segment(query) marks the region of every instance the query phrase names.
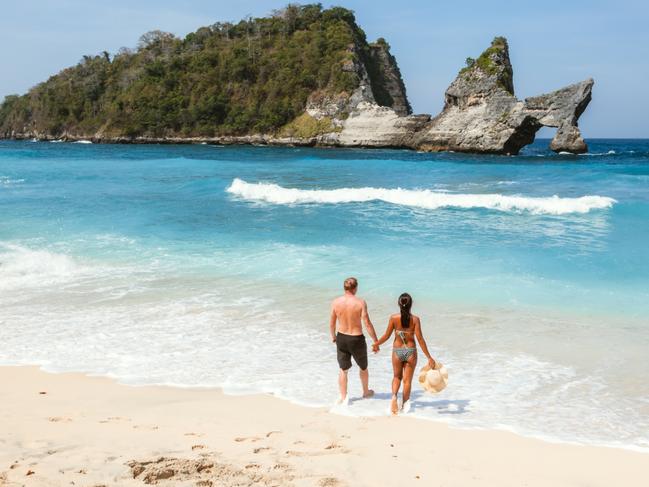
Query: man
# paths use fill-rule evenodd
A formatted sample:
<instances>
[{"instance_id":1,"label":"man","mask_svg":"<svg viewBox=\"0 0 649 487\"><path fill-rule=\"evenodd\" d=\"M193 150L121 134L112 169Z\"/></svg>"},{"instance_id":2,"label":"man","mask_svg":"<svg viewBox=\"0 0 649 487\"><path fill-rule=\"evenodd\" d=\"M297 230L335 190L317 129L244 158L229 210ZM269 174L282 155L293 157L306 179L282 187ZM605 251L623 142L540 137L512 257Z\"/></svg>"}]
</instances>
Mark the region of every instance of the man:
<instances>
[{"instance_id":1,"label":"man","mask_svg":"<svg viewBox=\"0 0 649 487\"><path fill-rule=\"evenodd\" d=\"M337 358L340 369L339 378L340 398L339 403L348 403L347 391L348 379L348 372L352 365L351 360L352 356L360 369L360 375L363 391L363 398L373 397L374 391L369 389L368 384L369 377L368 370L367 345L362 328L362 322L364 322L366 329L375 344L377 340L375 330L368 314L366 302L356 296L358 285L357 278L351 277L344 280L344 295L337 298L332 302L331 309L330 327L331 337L337 348ZM336 325L338 321L338 331L336 334Z\"/></svg>"}]
</instances>

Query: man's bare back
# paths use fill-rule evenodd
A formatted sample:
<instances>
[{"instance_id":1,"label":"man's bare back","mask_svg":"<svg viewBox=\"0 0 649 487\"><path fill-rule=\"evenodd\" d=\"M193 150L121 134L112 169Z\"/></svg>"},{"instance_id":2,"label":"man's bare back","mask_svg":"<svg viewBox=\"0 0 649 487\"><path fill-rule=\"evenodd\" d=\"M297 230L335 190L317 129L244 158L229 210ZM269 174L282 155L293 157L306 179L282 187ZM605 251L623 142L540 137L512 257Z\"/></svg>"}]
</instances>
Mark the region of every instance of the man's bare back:
<instances>
[{"instance_id":1,"label":"man's bare back","mask_svg":"<svg viewBox=\"0 0 649 487\"><path fill-rule=\"evenodd\" d=\"M367 320L367 305L364 300L350 294L346 294L335 299L332 303L332 312L335 313L338 323L338 331L343 334L356 336L362 334L362 320Z\"/></svg>"}]
</instances>

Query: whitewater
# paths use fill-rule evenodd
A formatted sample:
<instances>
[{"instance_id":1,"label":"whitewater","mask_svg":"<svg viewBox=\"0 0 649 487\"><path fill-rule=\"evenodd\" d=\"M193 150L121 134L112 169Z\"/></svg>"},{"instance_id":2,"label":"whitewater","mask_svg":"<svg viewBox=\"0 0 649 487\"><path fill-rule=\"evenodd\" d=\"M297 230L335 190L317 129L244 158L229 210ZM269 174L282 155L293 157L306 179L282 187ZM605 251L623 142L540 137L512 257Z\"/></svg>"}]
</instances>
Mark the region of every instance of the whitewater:
<instances>
[{"instance_id":1,"label":"whitewater","mask_svg":"<svg viewBox=\"0 0 649 487\"><path fill-rule=\"evenodd\" d=\"M570 213L586 213L595 209L609 208L616 202L613 198L589 195L576 198L561 198L556 195L545 197L510 196L499 194L456 194L427 190L419 190L375 188L344 188L329 190L307 190L292 188L284 188L276 184L257 183L253 184L236 178L226 190L230 193L251 200L263 201L275 204L289 204L318 203L331 204L379 201L399 205L429 209L450 208L459 208L464 209L481 208L502 211L527 211L534 214L543 214L560 215Z\"/></svg>"},{"instance_id":2,"label":"whitewater","mask_svg":"<svg viewBox=\"0 0 649 487\"><path fill-rule=\"evenodd\" d=\"M194 146L117 146L96 144L0 142L0 365L38 365L50 372L75 371L112 377L127 385L163 384L181 387L219 387L232 394L264 392L304 405L330 408L336 398L337 365L327 326L330 300L340 293L343 278L356 275L378 332L382 331L401 291L414 296L414 312L420 316L431 352L449 368L450 385L440 396L428 396L415 387L412 416L422 420L444 421L454 427L503 429L545 439L637 449L649 449L649 391L646 352L649 347L649 143L645 141L591 141L592 157L553 154L540 142L518 157L474 156L463 154L419 154L407 151ZM378 393L373 401L353 401L344 414L367 416L388 414L391 367L388 347L370 358L371 385ZM356 375L352 373L352 397L360 390Z\"/></svg>"}]
</instances>

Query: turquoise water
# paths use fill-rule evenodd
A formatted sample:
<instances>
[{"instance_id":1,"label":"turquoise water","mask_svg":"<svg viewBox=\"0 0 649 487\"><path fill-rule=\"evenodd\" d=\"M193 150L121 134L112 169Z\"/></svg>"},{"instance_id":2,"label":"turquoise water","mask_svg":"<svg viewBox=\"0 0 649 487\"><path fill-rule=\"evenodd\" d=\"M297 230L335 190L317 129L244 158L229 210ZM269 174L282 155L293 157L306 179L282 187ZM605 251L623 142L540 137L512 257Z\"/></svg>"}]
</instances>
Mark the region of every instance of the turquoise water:
<instances>
[{"instance_id":1,"label":"turquoise water","mask_svg":"<svg viewBox=\"0 0 649 487\"><path fill-rule=\"evenodd\" d=\"M349 274L358 277L377 328L382 328L398 294L411 292L436 355L450 367L452 385L439 397L415 396L413 414L465 426L504 428L527 434L571 441L649 447L649 366L645 365L649 334L649 140L593 140L587 156L558 155L547 151L547 141L539 141L516 157L428 154L404 151L208 146L132 146L0 141L0 363L36 363L50 370L77 370L114 376L126 383L158 383L224 387L232 392L267 391L297 402L318 405L330 404L335 397L335 355L327 339L328 304ZM390 373L388 352L371 357L374 384L379 400L352 403L349 414L385 414ZM287 347L296 349L292 362L283 354ZM250 366L261 372L251 377Z\"/></svg>"}]
</instances>

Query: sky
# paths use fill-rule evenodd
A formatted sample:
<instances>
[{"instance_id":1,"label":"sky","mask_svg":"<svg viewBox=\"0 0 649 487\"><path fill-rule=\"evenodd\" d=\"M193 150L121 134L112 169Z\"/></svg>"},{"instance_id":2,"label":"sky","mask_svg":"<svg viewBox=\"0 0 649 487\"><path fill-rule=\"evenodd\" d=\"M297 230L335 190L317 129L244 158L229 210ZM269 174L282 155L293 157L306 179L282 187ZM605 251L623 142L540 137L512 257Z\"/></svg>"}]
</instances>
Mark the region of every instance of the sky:
<instances>
[{"instance_id":1,"label":"sky","mask_svg":"<svg viewBox=\"0 0 649 487\"><path fill-rule=\"evenodd\" d=\"M339 5L352 9L370 41L383 36L391 45L405 81L408 96L415 113L439 113L443 104L443 94L468 56L477 57L497 34L509 39L516 94L519 98L541 94L590 77L595 79L592 102L580 120L580 127L585 138L608 137L649 138L649 3L645 0L588 0L503 1L375 0L369 1L341 0L333 3L322 2L324 6ZM181 36L217 21L237 21L247 15L262 16L285 5L287 1L235 0L174 0L56 0L0 0L0 99L9 94L20 94L64 68L77 63L84 54L96 54L104 50L115 53L121 46L134 47L141 34L157 28ZM552 135L549 128L539 135Z\"/></svg>"}]
</instances>

